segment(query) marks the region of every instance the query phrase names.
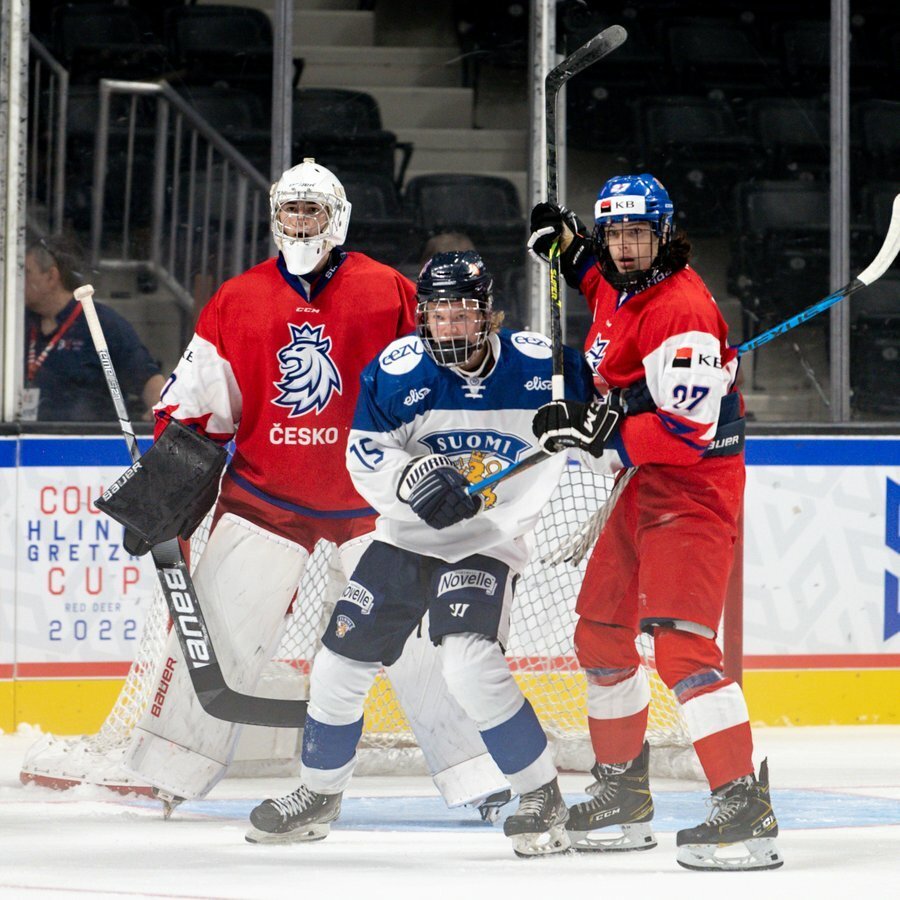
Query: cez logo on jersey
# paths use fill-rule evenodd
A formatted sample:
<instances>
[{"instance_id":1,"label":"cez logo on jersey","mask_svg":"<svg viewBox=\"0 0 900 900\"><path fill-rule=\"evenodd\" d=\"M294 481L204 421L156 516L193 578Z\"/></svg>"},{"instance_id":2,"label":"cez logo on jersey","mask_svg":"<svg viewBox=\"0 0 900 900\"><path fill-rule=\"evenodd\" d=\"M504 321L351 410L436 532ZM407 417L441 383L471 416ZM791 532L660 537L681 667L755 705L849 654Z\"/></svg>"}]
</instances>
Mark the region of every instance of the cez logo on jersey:
<instances>
[{"instance_id":1,"label":"cez logo on jersey","mask_svg":"<svg viewBox=\"0 0 900 900\"><path fill-rule=\"evenodd\" d=\"M292 341L279 350L277 355L283 379L273 384L282 393L272 402L290 409L289 417L299 416L314 410L318 412L325 408L334 392L342 393L340 373L329 355L332 345L331 339L323 335L324 325L312 326L306 323L300 326L288 323Z\"/></svg>"},{"instance_id":2,"label":"cez logo on jersey","mask_svg":"<svg viewBox=\"0 0 900 900\"><path fill-rule=\"evenodd\" d=\"M531 445L516 436L489 430L453 430L433 433L419 438L433 452L452 456L477 451L513 462Z\"/></svg>"}]
</instances>

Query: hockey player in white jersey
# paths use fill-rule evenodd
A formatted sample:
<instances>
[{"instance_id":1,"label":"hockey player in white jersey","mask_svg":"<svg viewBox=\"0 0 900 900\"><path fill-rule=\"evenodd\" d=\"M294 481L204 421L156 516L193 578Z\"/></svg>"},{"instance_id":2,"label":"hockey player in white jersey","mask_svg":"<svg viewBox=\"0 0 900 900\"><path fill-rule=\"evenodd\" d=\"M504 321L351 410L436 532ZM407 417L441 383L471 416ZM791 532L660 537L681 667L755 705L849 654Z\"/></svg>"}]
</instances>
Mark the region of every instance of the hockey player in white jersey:
<instances>
[{"instance_id":1,"label":"hockey player in white jersey","mask_svg":"<svg viewBox=\"0 0 900 900\"><path fill-rule=\"evenodd\" d=\"M518 810L503 825L517 855L532 856L564 852L570 844L564 827L568 817L546 737L532 707L517 686L504 655L516 580L529 560L530 535L566 464L566 454L558 454L480 494L469 495L467 472L490 460L506 466L536 451L532 423L535 408L550 399L551 343L541 334L498 329L492 325L492 279L477 252L438 253L423 268L417 284L417 334L394 341L366 368L348 445L347 466L358 491L378 512L374 540L364 553L333 613L312 671L310 702L302 749L302 785L284 798L264 801L252 811L247 841L265 843L308 841L324 838L341 811L341 798L354 770L365 697L381 665L392 662L427 610L430 639L439 646L444 675L451 692L477 726L490 753L520 798ZM577 353L566 351L566 395L587 400L593 391L589 369Z\"/></svg>"}]
</instances>

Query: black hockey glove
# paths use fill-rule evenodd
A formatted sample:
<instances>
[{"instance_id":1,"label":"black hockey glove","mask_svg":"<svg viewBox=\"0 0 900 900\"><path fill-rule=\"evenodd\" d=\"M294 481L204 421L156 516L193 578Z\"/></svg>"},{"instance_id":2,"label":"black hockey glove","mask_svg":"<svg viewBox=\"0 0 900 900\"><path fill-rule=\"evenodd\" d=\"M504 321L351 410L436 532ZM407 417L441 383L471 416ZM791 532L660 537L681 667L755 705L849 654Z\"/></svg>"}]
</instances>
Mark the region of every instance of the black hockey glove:
<instances>
[{"instance_id":1,"label":"black hockey glove","mask_svg":"<svg viewBox=\"0 0 900 900\"><path fill-rule=\"evenodd\" d=\"M596 457L601 456L607 442L615 432L623 415L623 410L617 391L611 391L604 402L595 400L588 404L565 400L552 401L538 409L533 420L532 427L541 447L545 452L554 453L573 444Z\"/></svg>"},{"instance_id":2,"label":"black hockey glove","mask_svg":"<svg viewBox=\"0 0 900 900\"><path fill-rule=\"evenodd\" d=\"M142 555L158 544L178 536L188 539L212 506L217 496L220 478L227 459L225 448L171 418L160 437L140 459L121 475L95 503L97 507L125 527L124 547L133 555Z\"/></svg>"},{"instance_id":3,"label":"black hockey glove","mask_svg":"<svg viewBox=\"0 0 900 900\"><path fill-rule=\"evenodd\" d=\"M445 455L433 454L413 459L401 475L397 497L409 504L413 511L432 528L442 529L474 516L481 510L483 501L480 494L470 495L465 492L469 482L453 465Z\"/></svg>"},{"instance_id":4,"label":"black hockey glove","mask_svg":"<svg viewBox=\"0 0 900 900\"><path fill-rule=\"evenodd\" d=\"M578 271L586 254L590 254L590 242L586 234L586 227L576 214L567 208L542 201L533 208L530 221L531 233L527 246L529 252L536 258L544 262L549 262L549 253L554 240L560 239L560 265L561 271L568 284L574 288L578 289ZM571 242L563 249L567 235L571 235ZM569 233L563 238L564 232Z\"/></svg>"}]
</instances>

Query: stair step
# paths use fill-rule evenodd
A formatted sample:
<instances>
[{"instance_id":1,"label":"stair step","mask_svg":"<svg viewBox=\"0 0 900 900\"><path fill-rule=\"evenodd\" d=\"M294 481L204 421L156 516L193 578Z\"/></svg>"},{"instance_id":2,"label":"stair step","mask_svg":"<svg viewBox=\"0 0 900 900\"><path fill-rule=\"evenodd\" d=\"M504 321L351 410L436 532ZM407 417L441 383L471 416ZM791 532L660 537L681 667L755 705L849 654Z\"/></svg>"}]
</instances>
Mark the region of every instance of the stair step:
<instances>
[{"instance_id":1,"label":"stair step","mask_svg":"<svg viewBox=\"0 0 900 900\"><path fill-rule=\"evenodd\" d=\"M301 0L306 11L314 10L329 11L345 10L350 11L359 10L359 0ZM274 17L275 0L209 0L210 4L214 1L216 5L231 5L249 7L261 10ZM204 2L198 5L209 5Z\"/></svg>"},{"instance_id":2,"label":"stair step","mask_svg":"<svg viewBox=\"0 0 900 900\"><path fill-rule=\"evenodd\" d=\"M761 391L755 392L746 388L742 389L748 416L752 420L771 422L772 421L816 421L821 419L824 407L821 398L813 391L802 391L780 392Z\"/></svg>"},{"instance_id":3,"label":"stair step","mask_svg":"<svg viewBox=\"0 0 900 900\"><path fill-rule=\"evenodd\" d=\"M294 56L303 58L304 66L300 87L342 86L366 83L373 86L430 86L455 87L461 84L461 66L457 55L446 48L426 47L367 47L363 55L357 47L311 45L304 33L304 43L294 46Z\"/></svg>"},{"instance_id":4,"label":"stair step","mask_svg":"<svg viewBox=\"0 0 900 900\"><path fill-rule=\"evenodd\" d=\"M453 128L470 129L472 124L474 97L472 88L430 87L356 86L349 87L372 94L378 103L384 128L395 132L408 128Z\"/></svg>"},{"instance_id":5,"label":"stair step","mask_svg":"<svg viewBox=\"0 0 900 900\"><path fill-rule=\"evenodd\" d=\"M527 168L527 133L520 130L485 129L481 130L437 128L430 129L410 128L397 130L398 140L412 142L415 148L413 157L416 167L446 172L475 172L485 167L496 170L518 170Z\"/></svg>"},{"instance_id":6,"label":"stair step","mask_svg":"<svg viewBox=\"0 0 900 900\"><path fill-rule=\"evenodd\" d=\"M373 11L355 10L294 10L293 22L295 35L302 35L304 45L338 45L370 48L374 44L375 30L375 15Z\"/></svg>"},{"instance_id":7,"label":"stair step","mask_svg":"<svg viewBox=\"0 0 900 900\"><path fill-rule=\"evenodd\" d=\"M531 208L525 206L525 199L527 195L527 170L488 170L480 168L476 170L470 170L480 175L502 177L513 183L518 192L520 204L523 210ZM452 170L434 167L425 167L417 162L417 154L414 152L408 169L405 174L405 182L418 175L435 174L442 174Z\"/></svg>"}]
</instances>

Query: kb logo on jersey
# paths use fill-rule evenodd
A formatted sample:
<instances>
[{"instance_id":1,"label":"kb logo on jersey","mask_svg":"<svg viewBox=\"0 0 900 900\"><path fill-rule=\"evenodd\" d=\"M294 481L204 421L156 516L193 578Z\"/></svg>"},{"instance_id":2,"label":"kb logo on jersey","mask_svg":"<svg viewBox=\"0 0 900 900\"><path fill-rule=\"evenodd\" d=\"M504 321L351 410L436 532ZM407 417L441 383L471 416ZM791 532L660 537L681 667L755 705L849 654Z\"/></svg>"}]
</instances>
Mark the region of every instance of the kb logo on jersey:
<instances>
[{"instance_id":1,"label":"kb logo on jersey","mask_svg":"<svg viewBox=\"0 0 900 900\"><path fill-rule=\"evenodd\" d=\"M341 393L342 389L340 374L330 356L332 343L330 338L323 336L324 325L312 326L306 323L300 326L288 323L292 341L277 352L279 365L283 378L274 385L281 393L273 402L277 405L289 408L289 417L304 415L312 410L318 412L326 407L334 392Z\"/></svg>"}]
</instances>

